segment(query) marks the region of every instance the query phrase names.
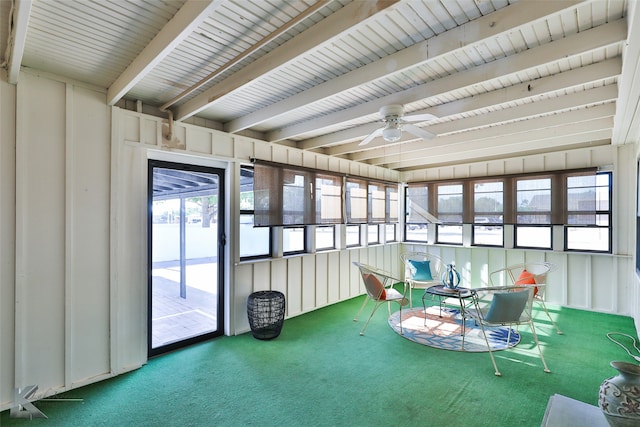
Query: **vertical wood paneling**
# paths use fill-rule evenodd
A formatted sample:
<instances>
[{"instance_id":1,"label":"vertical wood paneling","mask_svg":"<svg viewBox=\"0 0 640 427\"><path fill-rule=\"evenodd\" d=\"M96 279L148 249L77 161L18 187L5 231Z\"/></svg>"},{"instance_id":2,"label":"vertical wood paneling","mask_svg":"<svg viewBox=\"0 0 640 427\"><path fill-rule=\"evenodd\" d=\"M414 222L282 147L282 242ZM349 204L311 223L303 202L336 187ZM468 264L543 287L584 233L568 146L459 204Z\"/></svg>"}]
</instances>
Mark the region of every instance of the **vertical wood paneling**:
<instances>
[{"instance_id":1,"label":"vertical wood paneling","mask_svg":"<svg viewBox=\"0 0 640 427\"><path fill-rule=\"evenodd\" d=\"M16 198L15 166L16 98L16 86L7 84L3 74L0 78L0 208L0 253L0 344L1 351L0 358L0 408L12 401L15 382L14 373L16 348L14 316L15 304L15 243L15 228L16 224L15 209L6 207L15 206Z\"/></svg>"},{"instance_id":2,"label":"vertical wood paneling","mask_svg":"<svg viewBox=\"0 0 640 427\"><path fill-rule=\"evenodd\" d=\"M122 138L124 141L139 142L141 141L141 132L140 119L138 116L126 115L121 115L122 119L121 128L123 133Z\"/></svg>"},{"instance_id":3,"label":"vertical wood paneling","mask_svg":"<svg viewBox=\"0 0 640 427\"><path fill-rule=\"evenodd\" d=\"M192 152L206 154L213 154L212 139L212 134L203 129L201 130L194 128L189 128L188 133L187 131L188 138L186 142L188 143L187 149Z\"/></svg>"},{"instance_id":4,"label":"vertical wood paneling","mask_svg":"<svg viewBox=\"0 0 640 427\"><path fill-rule=\"evenodd\" d=\"M272 154L272 145L265 142L257 141L253 142L255 152L254 155L256 158L264 160L272 160L276 161Z\"/></svg>"},{"instance_id":5,"label":"vertical wood paneling","mask_svg":"<svg viewBox=\"0 0 640 427\"><path fill-rule=\"evenodd\" d=\"M286 303L287 307L287 316L294 316L300 314L302 310L302 257L295 257L287 260L287 284L286 293L287 299Z\"/></svg>"},{"instance_id":6,"label":"vertical wood paneling","mask_svg":"<svg viewBox=\"0 0 640 427\"><path fill-rule=\"evenodd\" d=\"M510 265L526 262L547 261L554 263L556 267L547 277L546 301L553 305L613 313L632 313L633 297L635 290L635 275L626 276L624 272L632 262L632 258L597 254L556 252L531 250L507 250L499 248L436 246L409 244L402 244L398 251L425 251L441 257L446 264L454 260L463 278L464 286L497 286L509 284L504 274L492 276L496 282L490 282L488 277L490 273Z\"/></svg>"},{"instance_id":7,"label":"vertical wood paneling","mask_svg":"<svg viewBox=\"0 0 640 427\"><path fill-rule=\"evenodd\" d=\"M71 130L67 136L68 153L67 162L67 263L68 277L66 306L70 353L67 357L67 384L80 382L99 373L106 374L110 372L109 343L110 332L109 306L103 302L109 301L109 247L110 165L109 110L106 105L104 94L76 87L68 91L74 102L67 102L72 108L67 118Z\"/></svg>"},{"instance_id":8,"label":"vertical wood paneling","mask_svg":"<svg viewBox=\"0 0 640 427\"><path fill-rule=\"evenodd\" d=\"M303 310L306 311L312 310L313 308L317 307L316 300L315 283L313 279L316 275L315 261L315 257L310 256L302 257L302 273L303 277L302 284L302 290Z\"/></svg>"},{"instance_id":9,"label":"vertical wood paneling","mask_svg":"<svg viewBox=\"0 0 640 427\"><path fill-rule=\"evenodd\" d=\"M568 269L566 269L572 273L567 275L568 303L570 306L580 308L587 308L591 298L590 280L588 276L589 268L589 260L585 257L572 257L574 256L568 258Z\"/></svg>"},{"instance_id":10,"label":"vertical wood paneling","mask_svg":"<svg viewBox=\"0 0 640 427\"><path fill-rule=\"evenodd\" d=\"M328 261L326 253L320 253L315 256L316 263L315 286L315 301L316 307L321 307L327 305L328 301L328 279L327 275L328 267Z\"/></svg>"},{"instance_id":11,"label":"vertical wood paneling","mask_svg":"<svg viewBox=\"0 0 640 427\"><path fill-rule=\"evenodd\" d=\"M16 320L15 386L21 387L36 383L42 389L62 387L65 381L65 277L65 107L66 88L65 84L25 74L18 89L18 119L16 141Z\"/></svg>"},{"instance_id":12,"label":"vertical wood paneling","mask_svg":"<svg viewBox=\"0 0 640 427\"><path fill-rule=\"evenodd\" d=\"M554 269L549 274L547 279L548 285L545 291L545 296L546 300L554 302L559 305L567 305L568 301L567 276L567 260L569 256L565 253L555 252L547 253L547 261L554 263Z\"/></svg>"},{"instance_id":13,"label":"vertical wood paneling","mask_svg":"<svg viewBox=\"0 0 640 427\"><path fill-rule=\"evenodd\" d=\"M112 162L111 204L112 208L111 221L111 281L110 285L111 295L110 313L111 325L111 357L112 371L117 374L139 367L146 361L147 313L147 276L146 272L147 258L146 176L147 158L143 150L137 146L125 144L114 144L112 157L117 161ZM118 191L124 188L128 191Z\"/></svg>"},{"instance_id":14,"label":"vertical wood paneling","mask_svg":"<svg viewBox=\"0 0 640 427\"><path fill-rule=\"evenodd\" d=\"M348 250L347 252L349 255L349 268L350 296L355 296L361 294L364 290L361 281L359 272L353 264L355 262L360 262L360 250Z\"/></svg>"},{"instance_id":15,"label":"vertical wood paneling","mask_svg":"<svg viewBox=\"0 0 640 427\"><path fill-rule=\"evenodd\" d=\"M158 140L157 136L158 130L161 126L160 120L155 118L142 118L140 121L140 142L146 145L150 145L152 146L156 145Z\"/></svg>"},{"instance_id":16,"label":"vertical wood paneling","mask_svg":"<svg viewBox=\"0 0 640 427\"><path fill-rule=\"evenodd\" d=\"M254 270L252 279L253 283L253 288L252 292L267 290L271 290L271 283L272 279L271 270L271 263L267 262L254 263Z\"/></svg>"},{"instance_id":17,"label":"vertical wood paneling","mask_svg":"<svg viewBox=\"0 0 640 427\"><path fill-rule=\"evenodd\" d=\"M355 296L358 294L351 294L351 276L350 272L352 265L350 262L350 255L349 251L341 251L338 253L339 259L339 269L340 273L339 278L340 293L339 296L340 300L345 300L353 296Z\"/></svg>"},{"instance_id":18,"label":"vertical wood paneling","mask_svg":"<svg viewBox=\"0 0 640 427\"><path fill-rule=\"evenodd\" d=\"M331 251L327 255L328 260L327 271L328 301L331 304L340 301L340 277L341 273L340 268L340 257L338 252Z\"/></svg>"},{"instance_id":19,"label":"vertical wood paneling","mask_svg":"<svg viewBox=\"0 0 640 427\"><path fill-rule=\"evenodd\" d=\"M231 135L225 134L221 132L212 132L212 134L210 137L212 141L212 154L216 156L220 156L224 158L233 158L234 154L234 141Z\"/></svg>"},{"instance_id":20,"label":"vertical wood paneling","mask_svg":"<svg viewBox=\"0 0 640 427\"><path fill-rule=\"evenodd\" d=\"M287 272L287 259L278 259L271 262L271 284L270 289L282 292L286 297L287 293L287 281L288 277ZM258 280L258 277L253 276Z\"/></svg>"},{"instance_id":21,"label":"vertical wood paneling","mask_svg":"<svg viewBox=\"0 0 640 427\"><path fill-rule=\"evenodd\" d=\"M260 264L241 264L236 267L234 276L235 282L231 285L235 288L232 293L234 295L234 299L232 303L234 323L235 328L241 330L249 330L249 325L247 315L246 306L247 296L253 292L254 272L255 268ZM239 308L245 306L244 310Z\"/></svg>"},{"instance_id":22,"label":"vertical wood paneling","mask_svg":"<svg viewBox=\"0 0 640 427\"><path fill-rule=\"evenodd\" d=\"M232 144L234 152L232 156L240 160L247 160L252 157L255 157L254 142L248 139L249 138L236 137Z\"/></svg>"},{"instance_id":23,"label":"vertical wood paneling","mask_svg":"<svg viewBox=\"0 0 640 427\"><path fill-rule=\"evenodd\" d=\"M619 273L620 270L614 266L616 259L612 257L591 257L590 269L588 275L592 290L590 307L597 311L614 312L618 309L618 296L623 297L630 295L630 283L623 279L624 275Z\"/></svg>"}]
</instances>

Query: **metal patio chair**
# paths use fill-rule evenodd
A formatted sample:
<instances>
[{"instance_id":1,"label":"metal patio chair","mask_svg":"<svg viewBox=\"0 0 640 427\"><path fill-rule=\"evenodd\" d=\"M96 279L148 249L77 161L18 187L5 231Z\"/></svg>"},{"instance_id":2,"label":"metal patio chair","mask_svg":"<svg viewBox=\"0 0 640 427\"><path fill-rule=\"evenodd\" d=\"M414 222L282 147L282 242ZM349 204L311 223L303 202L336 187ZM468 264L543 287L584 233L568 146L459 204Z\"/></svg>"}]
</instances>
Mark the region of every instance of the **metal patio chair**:
<instances>
[{"instance_id":1,"label":"metal patio chair","mask_svg":"<svg viewBox=\"0 0 640 427\"><path fill-rule=\"evenodd\" d=\"M509 286L477 288L474 302L475 308L467 310L467 316L475 321L480 325L495 371L495 376L501 376L488 340L485 327L498 326L507 326L509 330L507 336L507 348L511 338L512 326L527 324L530 328L546 373L550 372L541 350L533 321L532 310L534 287L525 285L516 286ZM539 285L540 289L546 285Z\"/></svg>"},{"instance_id":2,"label":"metal patio chair","mask_svg":"<svg viewBox=\"0 0 640 427\"><path fill-rule=\"evenodd\" d=\"M555 264L548 262L527 262L516 264L494 271L489 274L489 278L492 286L507 285L522 285L520 284L532 285L549 284L547 279L548 273L556 267ZM534 301L540 305L556 330L557 334L563 334L556 323L552 318L545 304L545 287L534 286ZM501 281L504 274L505 280Z\"/></svg>"},{"instance_id":3,"label":"metal patio chair","mask_svg":"<svg viewBox=\"0 0 640 427\"><path fill-rule=\"evenodd\" d=\"M439 257L425 252L407 252L400 255L405 268L404 277L409 286L409 296L410 306L412 306L412 289L426 289L432 286L441 284L442 275L447 268Z\"/></svg>"},{"instance_id":4,"label":"metal patio chair","mask_svg":"<svg viewBox=\"0 0 640 427\"><path fill-rule=\"evenodd\" d=\"M389 273L371 266L366 265L358 262L352 262L359 270L366 289L367 294L360 309L354 319L356 322L369 299L374 301L374 307L365 324L360 333L362 337L368 324L380 305L387 303L389 315L391 314L390 303L395 302L399 304L400 308L400 328L401 334L403 333L402 326L402 307L408 305L408 301L406 297L407 289L407 284L402 280L395 278ZM402 293L393 287L398 284L402 285L404 289Z\"/></svg>"}]
</instances>

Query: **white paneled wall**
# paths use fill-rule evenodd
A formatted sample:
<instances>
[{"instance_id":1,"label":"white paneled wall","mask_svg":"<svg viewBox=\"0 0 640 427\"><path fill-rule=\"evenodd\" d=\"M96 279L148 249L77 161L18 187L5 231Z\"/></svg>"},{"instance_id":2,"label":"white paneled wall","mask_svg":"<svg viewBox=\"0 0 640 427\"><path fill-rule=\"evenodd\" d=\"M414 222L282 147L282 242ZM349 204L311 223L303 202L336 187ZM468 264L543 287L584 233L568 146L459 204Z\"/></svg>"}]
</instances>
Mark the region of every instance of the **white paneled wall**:
<instances>
[{"instance_id":1,"label":"white paneled wall","mask_svg":"<svg viewBox=\"0 0 640 427\"><path fill-rule=\"evenodd\" d=\"M463 277L469 277L472 283L484 283L488 278L487 272L524 261L546 260L554 263L559 267L550 276L554 281L546 292L547 299L552 303L575 308L621 314L635 317L636 328L640 328L640 283L635 272L635 267L636 167L638 145L622 145L600 146L569 151L526 156L510 159L503 159L406 172L402 177L404 181L411 182L551 171L595 167L613 171L613 255L555 251L536 251L510 250L474 247L450 247L434 246L427 249L442 255L444 260L454 260L462 270Z\"/></svg>"},{"instance_id":2,"label":"white paneled wall","mask_svg":"<svg viewBox=\"0 0 640 427\"><path fill-rule=\"evenodd\" d=\"M167 120L107 106L104 91L73 82L23 71L17 88L0 79L0 371L0 411L11 406L14 388L36 383L44 394L70 389L136 368L146 363L147 323L147 162L150 157L225 168L227 175L227 218L239 217L239 165L247 163L251 157L392 181L401 180L397 172L186 124L175 124L175 134L187 149L162 147L162 129ZM352 261L362 261L401 275L400 251L421 248L435 252L446 261L455 260L466 283L483 284L488 280L488 272L514 262L544 259L559 265L547 294L551 303L578 308L638 316L638 281L634 270L635 232L635 161L637 147L610 146L410 172L403 179L412 181L608 165L614 168L615 255L605 255L463 247L392 244L249 262L239 262L238 225L229 220L225 293L226 334L247 332L246 299L252 291L274 289L286 293L288 318L360 295L365 291Z\"/></svg>"},{"instance_id":3,"label":"white paneled wall","mask_svg":"<svg viewBox=\"0 0 640 427\"><path fill-rule=\"evenodd\" d=\"M113 229L112 244L119 249L113 254L112 273L120 278L112 283L112 297L116 299L118 310L130 313L120 317L134 316L123 324L116 320L117 337L124 333L124 324L128 325L127 333L144 339L146 332L143 322L146 306L141 307L147 292L135 292L131 299L130 283L144 282L143 277L146 272L146 261L138 255L146 253L146 247L140 247L146 240L145 216L146 198L146 157L157 157L160 151L163 159L186 162L202 161L208 159L226 162L226 169L233 171L228 187L229 218L238 218L239 198L229 189L238 188L235 182L239 176L239 165L248 163L253 156L260 159L393 181L399 180L397 172L261 141L185 124L175 124L176 135L186 146L185 150L168 149L162 146L161 129L166 120L114 108L114 159L112 173L113 221L120 225ZM240 263L237 224L226 224L231 262L228 268L225 290L228 300L226 334L236 334L249 331L246 309L246 300L250 293L261 290L278 290L286 294L288 318L363 294L361 280L352 264L354 260L364 259L399 272L398 244L380 245L362 249L320 252L313 254ZM126 366L144 362L144 349L135 347L135 339L123 340L117 344L129 350L128 354L118 354L116 358Z\"/></svg>"},{"instance_id":4,"label":"white paneled wall","mask_svg":"<svg viewBox=\"0 0 640 427\"><path fill-rule=\"evenodd\" d=\"M0 410L3 403L11 401L13 397L15 350L14 316L15 304L15 198L15 100L16 93L15 86L6 83L6 70L0 68L0 344Z\"/></svg>"},{"instance_id":5,"label":"white paneled wall","mask_svg":"<svg viewBox=\"0 0 640 427\"><path fill-rule=\"evenodd\" d=\"M36 384L40 393L49 394L59 390L71 388L106 377L111 374L109 281L110 131L110 108L106 105L104 92L84 86L55 80L24 72L16 89L16 105L15 135L15 180L8 180L15 184L15 203L2 204L3 215L9 214L6 208L15 206L15 275L10 282L3 277L2 298L8 295L6 285L10 283L15 290L13 310L1 312L4 325L6 313L13 315L14 340L3 340L1 359L16 361L10 370L11 381L4 375L1 391L3 404L12 398L13 388Z\"/></svg>"},{"instance_id":6,"label":"white paneled wall","mask_svg":"<svg viewBox=\"0 0 640 427\"><path fill-rule=\"evenodd\" d=\"M548 286L545 292L546 300L551 304L580 309L633 316L635 308L633 300L634 277L631 258L626 256L618 256L582 253L569 253L534 250L506 250L501 248L444 246L440 245L433 246L414 244L403 244L401 251L422 251L437 255L446 263L454 262L461 276L461 286L470 287L490 286L489 273L501 269L506 266L526 262L546 261L554 263L556 267L548 276ZM504 283L493 283L498 286Z\"/></svg>"}]
</instances>

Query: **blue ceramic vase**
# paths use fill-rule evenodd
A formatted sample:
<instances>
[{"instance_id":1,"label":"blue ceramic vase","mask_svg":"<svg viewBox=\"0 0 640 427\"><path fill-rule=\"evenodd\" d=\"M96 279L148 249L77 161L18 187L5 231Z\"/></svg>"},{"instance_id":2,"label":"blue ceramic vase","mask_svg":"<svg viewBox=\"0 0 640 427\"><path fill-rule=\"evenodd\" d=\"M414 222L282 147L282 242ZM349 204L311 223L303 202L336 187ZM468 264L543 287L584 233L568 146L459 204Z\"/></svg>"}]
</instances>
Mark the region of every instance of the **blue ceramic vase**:
<instances>
[{"instance_id":1,"label":"blue ceramic vase","mask_svg":"<svg viewBox=\"0 0 640 427\"><path fill-rule=\"evenodd\" d=\"M459 286L460 280L460 275L455 268L455 264L447 264L447 268L442 277L442 283L445 288L451 289L455 289Z\"/></svg>"}]
</instances>

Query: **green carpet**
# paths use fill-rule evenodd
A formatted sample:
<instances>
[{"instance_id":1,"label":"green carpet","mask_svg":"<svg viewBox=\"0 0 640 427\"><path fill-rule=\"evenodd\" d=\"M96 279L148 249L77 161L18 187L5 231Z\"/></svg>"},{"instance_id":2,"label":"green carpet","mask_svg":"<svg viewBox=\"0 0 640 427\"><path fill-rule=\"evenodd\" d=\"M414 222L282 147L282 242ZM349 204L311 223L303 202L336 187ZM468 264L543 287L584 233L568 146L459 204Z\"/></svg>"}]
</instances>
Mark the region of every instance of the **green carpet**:
<instances>
[{"instance_id":1,"label":"green carpet","mask_svg":"<svg viewBox=\"0 0 640 427\"><path fill-rule=\"evenodd\" d=\"M364 336L358 336L362 323L351 321L362 301L360 297L285 321L281 336L271 341L258 341L249 334L235 337L223 337L155 358L137 371L71 391L56 397L81 398L81 402L39 402L35 403L50 419L11 419L7 410L0 415L0 426L99 426L409 426L539 426L550 396L556 393L596 405L600 382L618 373L608 365L611 360L633 361L623 350L607 339L606 332L617 331L636 336L631 318L571 309L550 307L565 335L557 335L540 310L536 313L538 333L551 373L545 374L527 328L522 328L522 341L516 348L494 353L503 377L495 377L488 353L465 353L437 349L417 344L399 336L387 324L386 306L381 307L372 320Z\"/></svg>"}]
</instances>

